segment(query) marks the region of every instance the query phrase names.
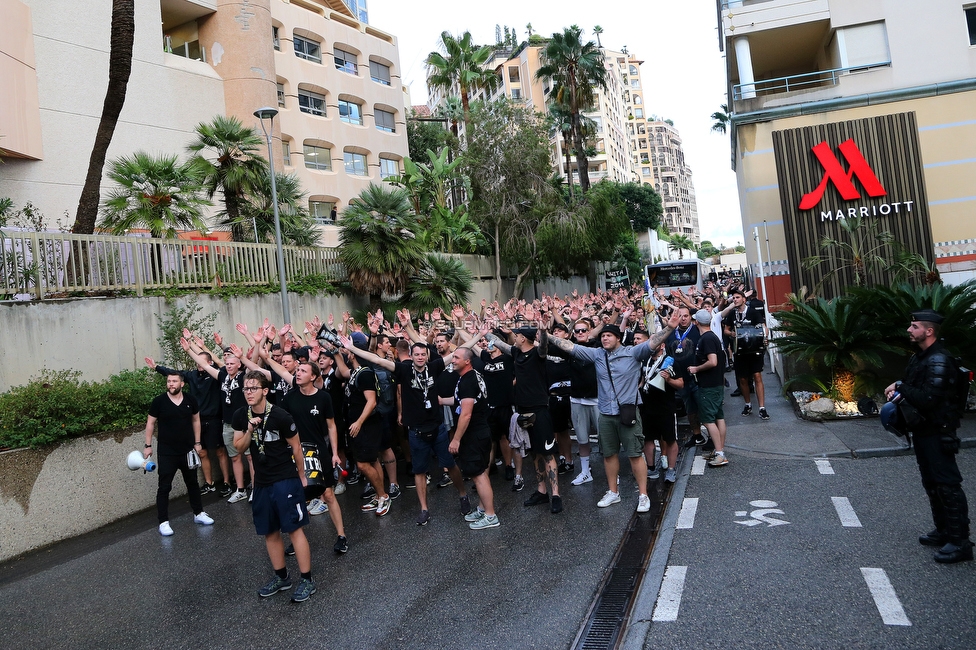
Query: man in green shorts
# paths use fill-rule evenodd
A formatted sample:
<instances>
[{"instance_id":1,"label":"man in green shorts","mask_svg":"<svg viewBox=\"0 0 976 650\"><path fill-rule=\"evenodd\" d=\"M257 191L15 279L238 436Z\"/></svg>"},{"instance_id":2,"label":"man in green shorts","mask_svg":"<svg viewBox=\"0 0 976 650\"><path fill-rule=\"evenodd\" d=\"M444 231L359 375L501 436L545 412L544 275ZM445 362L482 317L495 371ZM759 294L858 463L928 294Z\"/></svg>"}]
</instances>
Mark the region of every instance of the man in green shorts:
<instances>
[{"instance_id":1,"label":"man in green shorts","mask_svg":"<svg viewBox=\"0 0 976 650\"><path fill-rule=\"evenodd\" d=\"M709 460L709 467L720 467L729 464L724 452L726 432L726 423L723 410L724 392L724 365L718 362L724 353L721 340L710 330L711 316L707 310L698 310L693 317L701 335L695 350L695 365L690 365L687 371L697 379L698 387L697 399L700 422L705 425L715 446L714 456Z\"/></svg>"}]
</instances>

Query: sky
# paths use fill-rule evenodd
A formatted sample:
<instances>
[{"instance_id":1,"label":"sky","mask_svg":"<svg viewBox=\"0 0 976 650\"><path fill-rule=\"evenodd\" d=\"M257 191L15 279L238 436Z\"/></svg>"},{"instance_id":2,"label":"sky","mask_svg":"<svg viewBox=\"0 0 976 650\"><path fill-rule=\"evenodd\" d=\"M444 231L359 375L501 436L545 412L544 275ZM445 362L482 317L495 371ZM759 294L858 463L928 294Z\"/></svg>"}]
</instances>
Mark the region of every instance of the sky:
<instances>
[{"instance_id":1,"label":"sky","mask_svg":"<svg viewBox=\"0 0 976 650\"><path fill-rule=\"evenodd\" d=\"M682 138L686 161L692 169L702 239L731 246L743 242L738 196L728 136L711 131L711 114L726 102L725 58L718 46L715 0L642 0L606 4L575 0L496 0L489 2L426 0L368 0L370 25L397 36L403 83L410 88L412 104L425 104L427 99L424 61L428 53L438 48L442 30L457 34L470 30L477 44L494 44L496 23L518 29L519 41L526 39L526 24L531 23L535 33L547 35L577 23L593 41L592 26L602 26L602 46L618 51L625 45L629 52L645 62L641 67L646 113L672 119Z\"/></svg>"}]
</instances>

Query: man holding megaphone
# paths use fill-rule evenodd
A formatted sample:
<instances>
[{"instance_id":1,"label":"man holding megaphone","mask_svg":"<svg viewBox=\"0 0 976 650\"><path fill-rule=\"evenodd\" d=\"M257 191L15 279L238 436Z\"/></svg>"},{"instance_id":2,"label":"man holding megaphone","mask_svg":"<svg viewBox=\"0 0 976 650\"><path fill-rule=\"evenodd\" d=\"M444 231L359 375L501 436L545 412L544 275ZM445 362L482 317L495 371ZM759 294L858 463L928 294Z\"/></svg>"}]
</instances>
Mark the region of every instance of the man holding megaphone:
<instances>
[{"instance_id":1,"label":"man holding megaphone","mask_svg":"<svg viewBox=\"0 0 976 650\"><path fill-rule=\"evenodd\" d=\"M194 515L194 522L203 525L211 525L215 522L203 509L196 469L201 465L197 451L200 447L201 427L198 404L192 396L183 393L184 380L180 374L174 373L167 376L167 391L154 399L150 406L145 432L144 458L149 459L153 452L152 441L154 428L158 427L157 439L158 473L158 485L156 501L160 535L172 536L174 532L169 522L169 497L176 472L181 472L187 488L188 496Z\"/></svg>"}]
</instances>

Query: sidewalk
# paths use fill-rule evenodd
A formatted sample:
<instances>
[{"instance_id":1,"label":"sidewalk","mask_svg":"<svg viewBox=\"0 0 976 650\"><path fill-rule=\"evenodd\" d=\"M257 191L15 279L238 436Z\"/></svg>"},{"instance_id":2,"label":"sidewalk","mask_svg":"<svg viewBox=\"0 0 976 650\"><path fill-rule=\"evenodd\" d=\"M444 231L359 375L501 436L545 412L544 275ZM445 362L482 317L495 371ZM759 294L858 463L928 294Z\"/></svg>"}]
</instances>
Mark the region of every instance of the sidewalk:
<instances>
[{"instance_id":1,"label":"sidewalk","mask_svg":"<svg viewBox=\"0 0 976 650\"><path fill-rule=\"evenodd\" d=\"M877 417L817 422L801 419L795 413L789 400L784 396L778 376L768 371L763 373L766 407L771 417L768 421L759 420L757 399L752 395L753 413L748 416L740 415L744 402L742 398L729 396L734 387L727 388L724 409L728 429L726 447L732 460L736 454L757 457L765 456L811 458L822 457L861 457L884 456L911 453L905 438L900 438L885 430ZM969 413L963 420L958 432L964 447L976 446L976 419ZM726 377L733 383L733 373L728 373Z\"/></svg>"}]
</instances>

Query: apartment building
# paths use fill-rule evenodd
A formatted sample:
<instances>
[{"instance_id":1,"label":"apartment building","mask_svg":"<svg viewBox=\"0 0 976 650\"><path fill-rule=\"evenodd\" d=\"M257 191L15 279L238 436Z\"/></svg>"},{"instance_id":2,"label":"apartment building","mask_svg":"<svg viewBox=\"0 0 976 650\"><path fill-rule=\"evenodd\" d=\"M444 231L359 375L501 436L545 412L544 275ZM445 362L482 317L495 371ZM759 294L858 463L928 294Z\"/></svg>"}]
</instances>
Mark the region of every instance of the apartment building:
<instances>
[{"instance_id":1,"label":"apartment building","mask_svg":"<svg viewBox=\"0 0 976 650\"><path fill-rule=\"evenodd\" d=\"M136 0L136 24L133 65L125 103L107 158L111 159L141 149L156 153L180 153L193 138L193 127L220 114L238 116L248 126L260 127L252 112L263 106L278 107L272 155L277 169L298 175L307 194L310 212L321 222L327 245L338 242L333 218L370 183L398 173L407 150L405 123L405 91L401 83L396 37L369 26L365 0L244 0L232 4L213 0ZM6 162L0 172L0 196L10 196L19 207L29 200L49 218L75 212L100 114L107 79L111 0L95 0L82 12L66 0L0 0L4 25L0 35L0 83L0 147Z\"/></svg>"},{"instance_id":2,"label":"apartment building","mask_svg":"<svg viewBox=\"0 0 976 650\"><path fill-rule=\"evenodd\" d=\"M971 186L976 160L976 6L960 0L932 0L923 4L877 0L717 0L720 46L727 57L732 165L736 172L744 233L750 241L755 228L770 241L760 257L751 241L747 242L748 260L755 276L763 265L771 305L783 303L786 292L818 286L831 268L805 269L801 260L816 253L823 236L845 239L839 222L855 216L892 235L909 251L936 265L948 283L976 276L976 198ZM853 279L844 268L823 285L823 296L835 295Z\"/></svg>"}]
</instances>

